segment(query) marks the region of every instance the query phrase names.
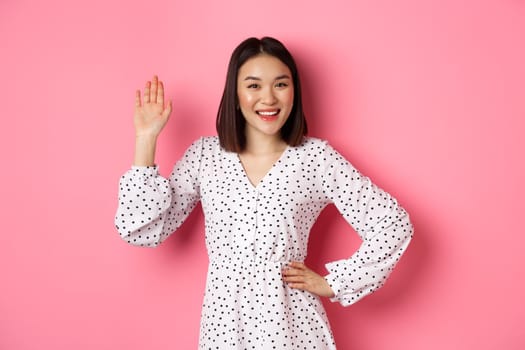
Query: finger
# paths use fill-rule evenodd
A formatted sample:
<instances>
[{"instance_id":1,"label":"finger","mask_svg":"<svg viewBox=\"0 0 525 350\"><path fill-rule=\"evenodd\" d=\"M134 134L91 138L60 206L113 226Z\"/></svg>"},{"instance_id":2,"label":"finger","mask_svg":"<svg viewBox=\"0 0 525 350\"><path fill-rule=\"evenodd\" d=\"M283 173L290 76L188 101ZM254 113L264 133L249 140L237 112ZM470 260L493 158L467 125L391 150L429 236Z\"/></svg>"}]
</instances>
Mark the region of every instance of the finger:
<instances>
[{"instance_id":1,"label":"finger","mask_svg":"<svg viewBox=\"0 0 525 350\"><path fill-rule=\"evenodd\" d=\"M282 272L283 277L287 278L298 277L303 278L305 277L305 273L303 271L294 269L288 269L288 270Z\"/></svg>"},{"instance_id":2,"label":"finger","mask_svg":"<svg viewBox=\"0 0 525 350\"><path fill-rule=\"evenodd\" d=\"M144 91L144 103L149 103L150 101L150 91L151 83L149 80L146 84Z\"/></svg>"},{"instance_id":3,"label":"finger","mask_svg":"<svg viewBox=\"0 0 525 350\"><path fill-rule=\"evenodd\" d=\"M282 279L286 282L292 282L292 283L296 282L300 282L304 283L305 281L303 276L287 276Z\"/></svg>"},{"instance_id":4,"label":"finger","mask_svg":"<svg viewBox=\"0 0 525 350\"><path fill-rule=\"evenodd\" d=\"M157 76L154 76L152 82L151 81L150 96L150 102L152 103L156 103L157 101L157 96L158 80Z\"/></svg>"},{"instance_id":5,"label":"finger","mask_svg":"<svg viewBox=\"0 0 525 350\"><path fill-rule=\"evenodd\" d=\"M299 262L295 261L291 261L293 262L290 262L289 266L292 268L300 270L305 270L307 269L304 263Z\"/></svg>"},{"instance_id":6,"label":"finger","mask_svg":"<svg viewBox=\"0 0 525 350\"><path fill-rule=\"evenodd\" d=\"M171 99L168 103L168 104L164 110L162 114L164 116L162 117L168 118L172 110L172 103Z\"/></svg>"},{"instance_id":7,"label":"finger","mask_svg":"<svg viewBox=\"0 0 525 350\"><path fill-rule=\"evenodd\" d=\"M307 285L305 283L297 282L296 283L292 283L288 284L289 287L294 289L307 290Z\"/></svg>"},{"instance_id":8,"label":"finger","mask_svg":"<svg viewBox=\"0 0 525 350\"><path fill-rule=\"evenodd\" d=\"M292 261L287 267L287 268L289 271L293 271L296 273L300 272L298 271L304 272L308 271L308 268L302 263L296 261Z\"/></svg>"},{"instance_id":9,"label":"finger","mask_svg":"<svg viewBox=\"0 0 525 350\"><path fill-rule=\"evenodd\" d=\"M164 90L163 83L159 81L157 89L156 99L157 103L164 107Z\"/></svg>"},{"instance_id":10,"label":"finger","mask_svg":"<svg viewBox=\"0 0 525 350\"><path fill-rule=\"evenodd\" d=\"M141 105L141 94L140 90L138 90L136 91L135 100L135 105L136 107L140 107Z\"/></svg>"}]
</instances>

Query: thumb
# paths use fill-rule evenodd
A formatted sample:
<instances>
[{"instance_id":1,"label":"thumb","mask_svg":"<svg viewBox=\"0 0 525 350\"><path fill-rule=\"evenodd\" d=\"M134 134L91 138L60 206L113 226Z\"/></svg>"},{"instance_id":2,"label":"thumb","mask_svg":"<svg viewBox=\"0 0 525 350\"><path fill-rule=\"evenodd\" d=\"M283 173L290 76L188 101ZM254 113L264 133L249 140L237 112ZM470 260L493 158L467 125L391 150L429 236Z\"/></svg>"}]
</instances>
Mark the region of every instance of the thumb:
<instances>
[{"instance_id":1,"label":"thumb","mask_svg":"<svg viewBox=\"0 0 525 350\"><path fill-rule=\"evenodd\" d=\"M172 109L172 102L170 99L167 105L164 109L162 113L162 115L164 118L168 118L171 113Z\"/></svg>"}]
</instances>

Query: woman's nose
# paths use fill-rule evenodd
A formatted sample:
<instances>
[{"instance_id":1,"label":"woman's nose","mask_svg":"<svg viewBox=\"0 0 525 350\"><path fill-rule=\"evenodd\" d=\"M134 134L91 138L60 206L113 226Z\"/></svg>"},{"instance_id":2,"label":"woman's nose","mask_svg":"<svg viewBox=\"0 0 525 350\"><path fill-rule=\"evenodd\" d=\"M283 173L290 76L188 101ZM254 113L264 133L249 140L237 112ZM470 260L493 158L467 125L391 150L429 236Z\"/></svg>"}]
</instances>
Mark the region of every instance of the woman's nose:
<instances>
[{"instance_id":1,"label":"woman's nose","mask_svg":"<svg viewBox=\"0 0 525 350\"><path fill-rule=\"evenodd\" d=\"M274 92L272 88L267 88L262 91L262 102L268 105L273 105L277 100L275 96Z\"/></svg>"}]
</instances>

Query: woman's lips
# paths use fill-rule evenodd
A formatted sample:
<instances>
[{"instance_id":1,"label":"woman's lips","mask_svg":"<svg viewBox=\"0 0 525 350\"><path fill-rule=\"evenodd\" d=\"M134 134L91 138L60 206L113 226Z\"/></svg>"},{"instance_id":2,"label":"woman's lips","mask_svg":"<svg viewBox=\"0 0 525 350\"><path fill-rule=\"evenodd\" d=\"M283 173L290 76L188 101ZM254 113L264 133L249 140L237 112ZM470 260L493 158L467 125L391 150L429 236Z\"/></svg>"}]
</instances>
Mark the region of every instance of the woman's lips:
<instances>
[{"instance_id":1,"label":"woman's lips","mask_svg":"<svg viewBox=\"0 0 525 350\"><path fill-rule=\"evenodd\" d=\"M272 110L259 110L255 112L260 116L260 118L263 120L268 121L272 121L276 119L280 111L280 109L274 109Z\"/></svg>"}]
</instances>

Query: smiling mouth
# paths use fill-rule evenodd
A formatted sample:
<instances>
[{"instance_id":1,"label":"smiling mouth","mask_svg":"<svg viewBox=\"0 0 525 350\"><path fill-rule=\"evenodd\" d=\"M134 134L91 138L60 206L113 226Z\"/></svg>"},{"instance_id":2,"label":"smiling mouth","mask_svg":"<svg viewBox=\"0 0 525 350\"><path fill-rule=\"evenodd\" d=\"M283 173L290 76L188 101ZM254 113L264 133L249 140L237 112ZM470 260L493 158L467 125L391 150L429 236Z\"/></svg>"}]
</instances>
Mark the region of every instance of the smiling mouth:
<instances>
[{"instance_id":1,"label":"smiling mouth","mask_svg":"<svg viewBox=\"0 0 525 350\"><path fill-rule=\"evenodd\" d=\"M262 117L272 117L278 115L280 111L280 109L276 109L278 110L264 111L256 111L257 114Z\"/></svg>"}]
</instances>

